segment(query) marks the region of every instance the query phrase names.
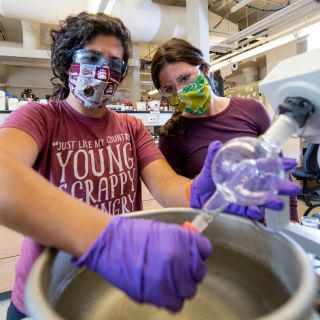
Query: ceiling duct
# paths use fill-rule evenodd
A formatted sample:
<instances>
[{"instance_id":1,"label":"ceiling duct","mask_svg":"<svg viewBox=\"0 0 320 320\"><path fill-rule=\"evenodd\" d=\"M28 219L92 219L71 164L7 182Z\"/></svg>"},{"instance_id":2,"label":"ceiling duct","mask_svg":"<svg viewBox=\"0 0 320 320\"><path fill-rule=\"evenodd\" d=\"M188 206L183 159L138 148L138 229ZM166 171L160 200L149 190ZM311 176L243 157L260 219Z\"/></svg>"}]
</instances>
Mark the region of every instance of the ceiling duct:
<instances>
[{"instance_id":1,"label":"ceiling duct","mask_svg":"<svg viewBox=\"0 0 320 320\"><path fill-rule=\"evenodd\" d=\"M187 31L186 11L185 7L170 6L162 5L155 3L150 0L118 0L115 3L111 14L121 18L130 30L132 34L133 41L138 42L160 43L168 40L173 37L176 37L185 39L187 38L186 29ZM220 41L225 38L220 37L221 32L231 32L233 33L238 31L237 25L226 20L217 31L220 32L218 37L212 33L211 40ZM208 28L210 29L210 26L215 25L221 18L221 17L209 11L208 16L209 24Z\"/></svg>"},{"instance_id":2,"label":"ceiling duct","mask_svg":"<svg viewBox=\"0 0 320 320\"><path fill-rule=\"evenodd\" d=\"M160 5L149 0L111 0L114 2L111 14L120 18L130 30L133 42L151 42L156 43L163 42L173 37L186 38L186 7L181 7ZM41 1L37 0L5 0L0 0L0 15L10 18L49 24L56 24L70 14L76 14L82 11L98 10L100 8L106 8L107 0L54 0L45 0ZM238 31L237 25L225 20L217 30L219 32L231 32L233 33ZM217 23L221 17L209 11L209 26ZM222 41L221 35L217 40Z\"/></svg>"},{"instance_id":3,"label":"ceiling duct","mask_svg":"<svg viewBox=\"0 0 320 320\"><path fill-rule=\"evenodd\" d=\"M56 24L63 19L68 15L72 14L76 14L82 11L86 11L90 10L92 1L86 0L67 0L69 1L61 0L57 0L53 1L49 0L22 0L24 1L16 0L0 0L0 14L2 16L19 20L35 21L37 22L49 24Z\"/></svg>"}]
</instances>

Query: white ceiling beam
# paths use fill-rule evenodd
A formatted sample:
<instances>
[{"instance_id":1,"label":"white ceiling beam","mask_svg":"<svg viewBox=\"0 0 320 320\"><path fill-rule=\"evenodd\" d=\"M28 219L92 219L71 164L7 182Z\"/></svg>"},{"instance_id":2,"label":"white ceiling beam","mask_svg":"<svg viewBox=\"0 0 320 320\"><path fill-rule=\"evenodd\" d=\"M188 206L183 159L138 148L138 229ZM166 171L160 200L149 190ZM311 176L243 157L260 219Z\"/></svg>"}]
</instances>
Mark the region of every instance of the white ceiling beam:
<instances>
[{"instance_id":1,"label":"white ceiling beam","mask_svg":"<svg viewBox=\"0 0 320 320\"><path fill-rule=\"evenodd\" d=\"M301 9L308 9L311 13L315 10L320 10L320 4L312 0L299 0L283 9L276 12L260 21L237 33L232 36L228 37L227 39L222 42L223 43L231 44L236 43L240 40L245 38L262 30L273 26L282 21L286 18L292 15L301 15Z\"/></svg>"},{"instance_id":2,"label":"white ceiling beam","mask_svg":"<svg viewBox=\"0 0 320 320\"><path fill-rule=\"evenodd\" d=\"M230 13L233 13L239 10L245 6L251 3L252 0L243 0L239 2L235 5L230 8Z\"/></svg>"},{"instance_id":3,"label":"white ceiling beam","mask_svg":"<svg viewBox=\"0 0 320 320\"><path fill-rule=\"evenodd\" d=\"M215 8L215 11L218 11L225 7L225 6L229 4L229 2L232 2L234 0L228 0L224 1L218 8Z\"/></svg>"}]
</instances>

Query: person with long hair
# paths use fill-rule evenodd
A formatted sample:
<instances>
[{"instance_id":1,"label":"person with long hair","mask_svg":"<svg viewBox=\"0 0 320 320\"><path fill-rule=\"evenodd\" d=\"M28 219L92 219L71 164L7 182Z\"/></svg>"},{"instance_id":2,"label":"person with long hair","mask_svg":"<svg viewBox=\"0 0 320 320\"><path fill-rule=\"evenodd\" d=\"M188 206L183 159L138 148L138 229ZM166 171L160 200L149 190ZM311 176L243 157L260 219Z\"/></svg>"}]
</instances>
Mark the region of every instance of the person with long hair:
<instances>
[{"instance_id":1,"label":"person with long hair","mask_svg":"<svg viewBox=\"0 0 320 320\"><path fill-rule=\"evenodd\" d=\"M124 291L131 297L140 302L147 302L176 311L182 307L183 301L195 295L197 283L201 282L205 274L204 261L211 253L211 243L204 237L177 226L149 220L123 218L121 214L142 209L140 177L157 200L164 206L190 206L185 193L185 187L189 180L174 173L156 146L144 125L136 118L114 112L105 107L107 102L114 94L126 74L130 52L131 40L130 33L120 19L100 13L96 14L83 13L69 16L51 31L51 63L53 74L53 100L46 104L32 102L11 113L0 129L0 158L3 165L0 169L0 223L26 234L16 268L16 276L7 318L11 320L24 318L27 313L24 302L24 291L27 277L35 260L48 245L70 253L75 257L74 264L79 267L84 265Z\"/></svg>"},{"instance_id":2,"label":"person with long hair","mask_svg":"<svg viewBox=\"0 0 320 320\"><path fill-rule=\"evenodd\" d=\"M34 262L44 249L49 246L66 251L74 257L72 261L76 267L85 266L122 290L139 303L150 303L175 311L181 310L184 300L191 298L196 293L197 285L205 276L204 260L211 254L211 244L206 237L175 224L170 224L144 219L131 219L120 215L142 209L140 177L156 199L164 206L177 206L184 207L203 202L202 186L209 185L213 193L210 171L210 164L217 149L211 148L208 152L207 163L199 177L192 181L174 172L154 143L145 126L136 118L114 112L106 107L106 103L113 96L126 74L131 40L129 32L120 19L100 13L94 14L83 12L68 17L51 31L52 46L53 100L46 104L31 102L10 114L0 129L0 200L0 223L26 235L16 267L16 277L7 316L8 320L23 319L27 313L24 302L24 291L27 277ZM233 209L235 214L251 211L240 206Z\"/></svg>"},{"instance_id":3,"label":"person with long hair","mask_svg":"<svg viewBox=\"0 0 320 320\"><path fill-rule=\"evenodd\" d=\"M265 106L259 101L254 99L235 97L230 98L218 96L214 82L210 77L209 64L205 60L201 51L190 43L182 39L174 38L158 47L153 57L151 65L151 74L154 85L159 91L162 96L166 97L170 105L175 106L175 111L170 119L160 129L159 147L169 163L177 174L192 179L199 174L205 161L209 144L213 141L218 140L224 143L234 138L245 136L257 137L264 133L270 125L271 121ZM290 197L291 220L298 221L296 197Z\"/></svg>"}]
</instances>

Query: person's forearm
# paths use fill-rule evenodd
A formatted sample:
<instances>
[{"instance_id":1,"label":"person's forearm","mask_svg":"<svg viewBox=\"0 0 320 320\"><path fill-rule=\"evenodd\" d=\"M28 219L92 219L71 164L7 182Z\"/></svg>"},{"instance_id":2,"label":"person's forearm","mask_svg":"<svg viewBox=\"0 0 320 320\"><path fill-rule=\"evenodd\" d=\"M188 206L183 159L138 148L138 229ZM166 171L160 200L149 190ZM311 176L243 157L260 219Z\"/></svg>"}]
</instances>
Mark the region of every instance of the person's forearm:
<instances>
[{"instance_id":1,"label":"person's forearm","mask_svg":"<svg viewBox=\"0 0 320 320\"><path fill-rule=\"evenodd\" d=\"M105 228L111 217L60 190L51 184L29 167L17 161L6 154L0 153L0 161L3 165L0 168L0 223L6 226L31 237L46 245L58 248L66 251L72 254L79 256L87 250L98 236Z\"/></svg>"},{"instance_id":2,"label":"person's forearm","mask_svg":"<svg viewBox=\"0 0 320 320\"><path fill-rule=\"evenodd\" d=\"M142 179L149 190L153 196L162 206L167 207L189 207L189 201L186 195L186 187L190 179L184 177L176 174L174 170L170 166L167 161L163 159L159 159L151 162L141 171L141 175Z\"/></svg>"},{"instance_id":3,"label":"person's forearm","mask_svg":"<svg viewBox=\"0 0 320 320\"><path fill-rule=\"evenodd\" d=\"M158 185L152 193L155 198L162 206L167 207L189 207L190 205L189 200L186 195L186 189L187 185L190 181L190 179L174 174L171 178L167 179L164 183Z\"/></svg>"}]
</instances>

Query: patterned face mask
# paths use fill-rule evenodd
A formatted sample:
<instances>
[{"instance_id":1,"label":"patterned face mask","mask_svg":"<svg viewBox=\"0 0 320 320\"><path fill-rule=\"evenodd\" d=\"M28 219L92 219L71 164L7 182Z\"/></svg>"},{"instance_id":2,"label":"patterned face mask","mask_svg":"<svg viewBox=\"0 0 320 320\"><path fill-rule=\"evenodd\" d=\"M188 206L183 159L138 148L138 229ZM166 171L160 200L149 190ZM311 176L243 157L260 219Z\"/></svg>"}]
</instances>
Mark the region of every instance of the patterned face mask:
<instances>
[{"instance_id":1,"label":"patterned face mask","mask_svg":"<svg viewBox=\"0 0 320 320\"><path fill-rule=\"evenodd\" d=\"M69 86L70 90L75 96L86 108L93 109L106 105L107 101L113 96L121 81L121 80L125 73L124 64L122 60L118 59L107 59L97 52L89 50L81 49L74 54L73 59L69 73Z\"/></svg>"},{"instance_id":2,"label":"patterned face mask","mask_svg":"<svg viewBox=\"0 0 320 320\"><path fill-rule=\"evenodd\" d=\"M176 107L180 111L198 115L202 115L205 114L209 107L211 100L211 88L209 83L206 77L202 73L196 80L185 87L181 89L176 93L170 97L168 97L168 101L171 105Z\"/></svg>"}]
</instances>

